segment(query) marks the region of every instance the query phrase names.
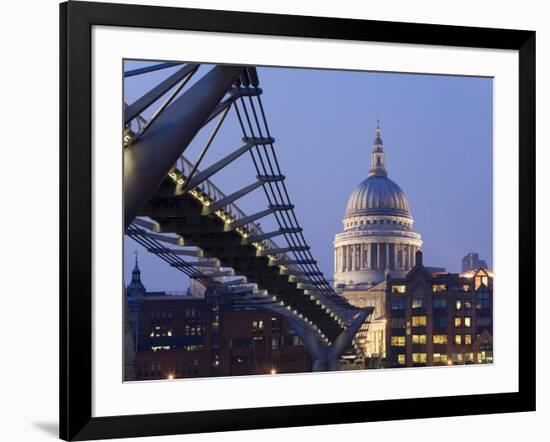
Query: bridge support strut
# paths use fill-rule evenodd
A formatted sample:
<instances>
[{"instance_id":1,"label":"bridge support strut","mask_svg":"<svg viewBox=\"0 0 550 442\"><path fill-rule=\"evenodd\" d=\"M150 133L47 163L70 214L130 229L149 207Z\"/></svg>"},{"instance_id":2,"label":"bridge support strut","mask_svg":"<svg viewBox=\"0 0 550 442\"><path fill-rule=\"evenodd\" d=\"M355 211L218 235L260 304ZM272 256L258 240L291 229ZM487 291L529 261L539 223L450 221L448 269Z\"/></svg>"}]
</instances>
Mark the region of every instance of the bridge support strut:
<instances>
[{"instance_id":1,"label":"bridge support strut","mask_svg":"<svg viewBox=\"0 0 550 442\"><path fill-rule=\"evenodd\" d=\"M157 188L200 129L206 120L230 88L243 69L238 66L216 66L187 91L162 112L148 130L132 147L124 151L125 229L129 226Z\"/></svg>"}]
</instances>

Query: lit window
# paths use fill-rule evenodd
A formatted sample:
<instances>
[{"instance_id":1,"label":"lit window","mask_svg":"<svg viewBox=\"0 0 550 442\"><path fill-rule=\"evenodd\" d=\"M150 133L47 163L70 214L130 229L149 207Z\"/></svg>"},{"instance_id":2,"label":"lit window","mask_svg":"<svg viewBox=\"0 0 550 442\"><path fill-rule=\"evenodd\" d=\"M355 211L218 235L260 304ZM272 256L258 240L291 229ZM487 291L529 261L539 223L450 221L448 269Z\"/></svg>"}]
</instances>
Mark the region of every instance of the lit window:
<instances>
[{"instance_id":1,"label":"lit window","mask_svg":"<svg viewBox=\"0 0 550 442\"><path fill-rule=\"evenodd\" d=\"M426 363L427 359L426 353L412 353L412 359L413 363Z\"/></svg>"},{"instance_id":2,"label":"lit window","mask_svg":"<svg viewBox=\"0 0 550 442\"><path fill-rule=\"evenodd\" d=\"M426 326L427 322L426 316L412 316L412 325L413 327Z\"/></svg>"},{"instance_id":3,"label":"lit window","mask_svg":"<svg viewBox=\"0 0 550 442\"><path fill-rule=\"evenodd\" d=\"M441 292L446 290L446 285L444 284L433 284L432 287L432 291L435 292Z\"/></svg>"},{"instance_id":4,"label":"lit window","mask_svg":"<svg viewBox=\"0 0 550 442\"><path fill-rule=\"evenodd\" d=\"M403 365L405 365L405 354L398 354L397 359L398 364Z\"/></svg>"},{"instance_id":5,"label":"lit window","mask_svg":"<svg viewBox=\"0 0 550 442\"><path fill-rule=\"evenodd\" d=\"M447 335L433 335L433 343L436 344L447 344Z\"/></svg>"},{"instance_id":6,"label":"lit window","mask_svg":"<svg viewBox=\"0 0 550 442\"><path fill-rule=\"evenodd\" d=\"M405 346L405 336L392 336L391 339L391 345L394 346Z\"/></svg>"},{"instance_id":7,"label":"lit window","mask_svg":"<svg viewBox=\"0 0 550 442\"><path fill-rule=\"evenodd\" d=\"M468 362L473 363L474 361L474 353L470 352L471 353L466 353L464 354L464 358L465 362Z\"/></svg>"},{"instance_id":8,"label":"lit window","mask_svg":"<svg viewBox=\"0 0 550 442\"><path fill-rule=\"evenodd\" d=\"M482 286L488 287L488 277L486 276L476 276L475 281L475 290L477 290Z\"/></svg>"},{"instance_id":9,"label":"lit window","mask_svg":"<svg viewBox=\"0 0 550 442\"><path fill-rule=\"evenodd\" d=\"M252 327L253 331L263 331L263 320L253 320L252 323Z\"/></svg>"},{"instance_id":10,"label":"lit window","mask_svg":"<svg viewBox=\"0 0 550 442\"><path fill-rule=\"evenodd\" d=\"M463 286L463 290L466 292L469 291L469 284L464 284Z\"/></svg>"},{"instance_id":11,"label":"lit window","mask_svg":"<svg viewBox=\"0 0 550 442\"><path fill-rule=\"evenodd\" d=\"M413 298L411 304L411 308L415 309L418 308L424 308L425 306L424 298Z\"/></svg>"},{"instance_id":12,"label":"lit window","mask_svg":"<svg viewBox=\"0 0 550 442\"><path fill-rule=\"evenodd\" d=\"M472 306L471 301L470 299L466 299L465 301L464 299L464 308L467 309L471 309Z\"/></svg>"},{"instance_id":13,"label":"lit window","mask_svg":"<svg viewBox=\"0 0 550 442\"><path fill-rule=\"evenodd\" d=\"M413 334L412 337L412 343L415 344L426 344L426 335L417 335Z\"/></svg>"},{"instance_id":14,"label":"lit window","mask_svg":"<svg viewBox=\"0 0 550 442\"><path fill-rule=\"evenodd\" d=\"M455 317L454 322L455 327L461 327L462 325L462 318L460 317Z\"/></svg>"},{"instance_id":15,"label":"lit window","mask_svg":"<svg viewBox=\"0 0 550 442\"><path fill-rule=\"evenodd\" d=\"M471 317L467 316L464 319L464 323L465 327L471 327Z\"/></svg>"},{"instance_id":16,"label":"lit window","mask_svg":"<svg viewBox=\"0 0 550 442\"><path fill-rule=\"evenodd\" d=\"M406 289L406 286L404 285L394 285L392 288L392 293L405 293Z\"/></svg>"},{"instance_id":17,"label":"lit window","mask_svg":"<svg viewBox=\"0 0 550 442\"><path fill-rule=\"evenodd\" d=\"M468 334L464 335L464 343L467 345L471 345L472 343L472 335Z\"/></svg>"},{"instance_id":18,"label":"lit window","mask_svg":"<svg viewBox=\"0 0 550 442\"><path fill-rule=\"evenodd\" d=\"M433 356L433 362L436 363L446 363L447 361L447 356L446 354L434 353Z\"/></svg>"},{"instance_id":19,"label":"lit window","mask_svg":"<svg viewBox=\"0 0 550 442\"><path fill-rule=\"evenodd\" d=\"M458 334L457 336L456 334L454 340L455 344L456 345L461 345L462 343L462 335Z\"/></svg>"},{"instance_id":20,"label":"lit window","mask_svg":"<svg viewBox=\"0 0 550 442\"><path fill-rule=\"evenodd\" d=\"M460 299L456 299L455 306L456 306L456 310L461 310L462 306L462 303Z\"/></svg>"}]
</instances>

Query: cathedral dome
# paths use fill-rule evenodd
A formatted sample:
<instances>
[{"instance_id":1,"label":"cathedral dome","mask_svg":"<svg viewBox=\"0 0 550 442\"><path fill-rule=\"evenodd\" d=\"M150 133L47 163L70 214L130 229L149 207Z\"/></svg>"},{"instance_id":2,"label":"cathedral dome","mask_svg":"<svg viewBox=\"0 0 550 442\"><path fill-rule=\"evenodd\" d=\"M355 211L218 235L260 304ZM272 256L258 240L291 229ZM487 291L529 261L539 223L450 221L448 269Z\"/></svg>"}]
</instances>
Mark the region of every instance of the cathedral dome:
<instances>
[{"instance_id":1,"label":"cathedral dome","mask_svg":"<svg viewBox=\"0 0 550 442\"><path fill-rule=\"evenodd\" d=\"M372 150L370 154L370 167L367 178L354 189L348 201L343 222L344 231L336 234L334 242L335 260L334 282L341 287L372 287L386 280L388 276L402 278L415 266L416 253L422 246L421 236L412 230L413 220L409 204L404 192L394 181L389 178L385 163L385 155L380 126L378 124Z\"/></svg>"},{"instance_id":2,"label":"cathedral dome","mask_svg":"<svg viewBox=\"0 0 550 442\"><path fill-rule=\"evenodd\" d=\"M365 215L377 215L400 216L412 218L408 201L402 189L393 181L386 176L382 175L371 175L357 186L349 198L346 209L345 217Z\"/></svg>"}]
</instances>

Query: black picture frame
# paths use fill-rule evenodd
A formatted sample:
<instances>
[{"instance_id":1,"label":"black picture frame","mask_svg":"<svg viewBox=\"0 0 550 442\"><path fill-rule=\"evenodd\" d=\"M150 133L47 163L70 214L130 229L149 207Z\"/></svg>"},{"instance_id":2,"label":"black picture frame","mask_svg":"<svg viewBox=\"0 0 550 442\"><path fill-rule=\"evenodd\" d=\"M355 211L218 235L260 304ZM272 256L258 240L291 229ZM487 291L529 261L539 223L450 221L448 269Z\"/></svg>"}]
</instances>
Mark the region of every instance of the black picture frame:
<instances>
[{"instance_id":1,"label":"black picture frame","mask_svg":"<svg viewBox=\"0 0 550 442\"><path fill-rule=\"evenodd\" d=\"M83 440L314 425L526 411L535 411L535 94L535 32L531 31L297 16L69 1L60 5L60 313L60 438L67 440ZM91 68L91 30L93 25L168 29L350 40L516 50L519 54L519 180L519 278L524 296L519 296L519 392L487 394L310 405L103 417L92 417L92 180L91 107L92 103Z\"/></svg>"}]
</instances>

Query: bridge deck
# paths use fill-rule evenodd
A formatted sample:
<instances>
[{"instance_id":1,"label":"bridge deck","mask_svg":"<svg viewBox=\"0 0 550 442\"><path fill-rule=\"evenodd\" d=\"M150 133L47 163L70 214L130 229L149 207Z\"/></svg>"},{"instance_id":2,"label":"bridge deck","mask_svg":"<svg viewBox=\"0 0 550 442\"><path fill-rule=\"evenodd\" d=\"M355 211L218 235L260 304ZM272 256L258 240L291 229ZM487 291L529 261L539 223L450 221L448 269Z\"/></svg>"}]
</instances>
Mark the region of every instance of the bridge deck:
<instances>
[{"instance_id":1,"label":"bridge deck","mask_svg":"<svg viewBox=\"0 0 550 442\"><path fill-rule=\"evenodd\" d=\"M344 330L341 324L321 305L294 282L291 282L289 276L281 274L280 267L271 265L267 256L259 256L256 246L243 244L242 236L234 230L225 231L226 223L216 215L203 215L203 204L188 193L181 195L175 195L176 185L168 176L154 195L140 212L140 216L150 217L158 223L162 232L175 233L181 236L187 245L197 246L202 250L205 257L218 259L223 267L232 267L236 274L246 276L250 282L256 283L259 289L268 290L269 294L314 322L331 342Z\"/></svg>"}]
</instances>

